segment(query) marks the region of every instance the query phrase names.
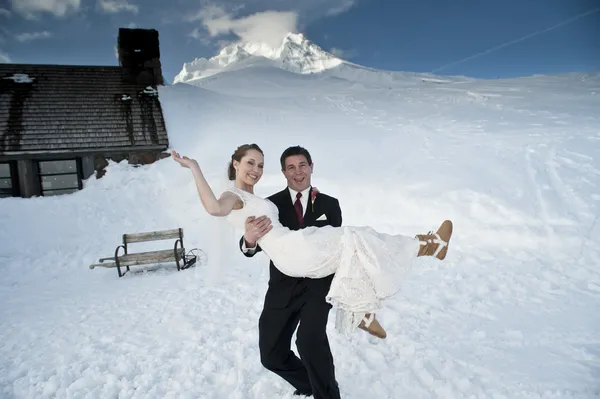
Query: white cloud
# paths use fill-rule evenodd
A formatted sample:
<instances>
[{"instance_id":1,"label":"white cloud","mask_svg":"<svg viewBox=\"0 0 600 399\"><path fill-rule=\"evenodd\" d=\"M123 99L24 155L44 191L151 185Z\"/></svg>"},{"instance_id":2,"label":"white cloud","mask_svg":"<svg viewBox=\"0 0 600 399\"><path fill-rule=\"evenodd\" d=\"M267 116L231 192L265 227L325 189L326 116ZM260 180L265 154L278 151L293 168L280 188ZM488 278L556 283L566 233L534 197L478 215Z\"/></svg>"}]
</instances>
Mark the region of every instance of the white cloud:
<instances>
[{"instance_id":1,"label":"white cloud","mask_svg":"<svg viewBox=\"0 0 600 399\"><path fill-rule=\"evenodd\" d=\"M15 39L20 42L32 41L33 40L44 39L49 38L53 35L50 32L46 31L41 31L43 32L23 33L15 35Z\"/></svg>"},{"instance_id":2,"label":"white cloud","mask_svg":"<svg viewBox=\"0 0 600 399\"><path fill-rule=\"evenodd\" d=\"M335 56L347 60L351 58L356 57L358 53L355 49L350 49L346 50L338 48L332 47L329 52Z\"/></svg>"},{"instance_id":3,"label":"white cloud","mask_svg":"<svg viewBox=\"0 0 600 399\"><path fill-rule=\"evenodd\" d=\"M206 5L198 12L186 13L182 19L186 22L200 22L203 29L194 29L189 35L205 44L209 42L215 43L223 40L209 40L222 36L227 36L228 41L233 36L237 36L238 41L259 41L277 47L288 32L298 33L308 24L321 18L335 16L347 11L357 4L359 0L217 0L200 0ZM239 12L243 9L247 9L244 15ZM249 10L260 11L250 14Z\"/></svg>"},{"instance_id":4,"label":"white cloud","mask_svg":"<svg viewBox=\"0 0 600 399\"><path fill-rule=\"evenodd\" d=\"M109 13L117 13L126 11L136 14L140 11L137 5L131 4L126 0L99 0L98 4L103 11Z\"/></svg>"},{"instance_id":5,"label":"white cloud","mask_svg":"<svg viewBox=\"0 0 600 399\"><path fill-rule=\"evenodd\" d=\"M235 41L228 40L224 39L220 39L215 41L211 40L211 36L203 30L199 28L195 28L187 35L190 37L200 42L204 46L209 47L213 46L221 49L235 42Z\"/></svg>"},{"instance_id":6,"label":"white cloud","mask_svg":"<svg viewBox=\"0 0 600 399\"><path fill-rule=\"evenodd\" d=\"M81 4L81 0L11 0L12 10L28 19L35 19L37 13L50 13L58 17L63 17L70 12L79 10Z\"/></svg>"},{"instance_id":7,"label":"white cloud","mask_svg":"<svg viewBox=\"0 0 600 399\"><path fill-rule=\"evenodd\" d=\"M0 63L11 63L11 60L9 56L5 53L0 50Z\"/></svg>"},{"instance_id":8,"label":"white cloud","mask_svg":"<svg viewBox=\"0 0 600 399\"><path fill-rule=\"evenodd\" d=\"M184 19L189 22L209 20L229 16L235 13L239 9L244 7L238 7L231 9L228 13L222 6L211 4L206 6L196 13L191 15L186 16Z\"/></svg>"},{"instance_id":9,"label":"white cloud","mask_svg":"<svg viewBox=\"0 0 600 399\"><path fill-rule=\"evenodd\" d=\"M260 12L243 17L235 18L226 12L223 8L213 5L205 8L189 19L192 20L200 20L210 36L215 37L222 35L233 34L237 36L242 42L262 42L275 47L279 45L287 33L292 32L297 32L297 26L298 14L293 11L268 11ZM199 31L194 34L199 37Z\"/></svg>"},{"instance_id":10,"label":"white cloud","mask_svg":"<svg viewBox=\"0 0 600 399\"><path fill-rule=\"evenodd\" d=\"M353 0L343 0L338 4L337 4L331 8L327 11L326 15L330 16L334 16L343 13L347 11L355 5L355 1Z\"/></svg>"},{"instance_id":11,"label":"white cloud","mask_svg":"<svg viewBox=\"0 0 600 399\"><path fill-rule=\"evenodd\" d=\"M211 43L210 37L205 33L203 32L198 28L194 28L189 34L189 36L196 40L200 41L200 43L208 47Z\"/></svg>"},{"instance_id":12,"label":"white cloud","mask_svg":"<svg viewBox=\"0 0 600 399\"><path fill-rule=\"evenodd\" d=\"M9 17L13 14L9 11L9 10L2 8L0 8L0 16Z\"/></svg>"},{"instance_id":13,"label":"white cloud","mask_svg":"<svg viewBox=\"0 0 600 399\"><path fill-rule=\"evenodd\" d=\"M189 36L195 39L200 40L203 38L202 32L201 34L199 28L194 28L192 32L189 33Z\"/></svg>"}]
</instances>

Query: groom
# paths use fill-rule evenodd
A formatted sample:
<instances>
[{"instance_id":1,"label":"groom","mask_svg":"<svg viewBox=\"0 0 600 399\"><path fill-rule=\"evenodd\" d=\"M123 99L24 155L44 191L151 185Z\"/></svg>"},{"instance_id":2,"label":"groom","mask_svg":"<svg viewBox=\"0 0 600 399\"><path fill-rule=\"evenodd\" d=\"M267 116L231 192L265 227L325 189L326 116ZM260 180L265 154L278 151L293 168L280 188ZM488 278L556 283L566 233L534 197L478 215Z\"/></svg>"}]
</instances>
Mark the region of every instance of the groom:
<instances>
[{"instance_id":1,"label":"groom","mask_svg":"<svg viewBox=\"0 0 600 399\"><path fill-rule=\"evenodd\" d=\"M295 278L283 274L270 261L270 278L262 313L259 320L259 345L261 361L264 367L280 376L296 388L295 395L312 396L316 399L339 399L340 395L335 376L333 359L326 332L327 319L331 306L325 299L334 275L319 279ZM279 209L279 222L294 231L309 226L321 227L327 225L338 227L343 223L338 199L319 193L312 204L311 197L312 192L311 179L313 165L310 153L299 145L285 150L280 159L282 171L287 180L288 187L283 190L268 197ZM257 218L248 218L244 235L240 241L240 248L247 257L252 257L262 249L255 243L271 229L270 220L264 216ZM298 326L296 345L301 360L291 351L291 337Z\"/></svg>"}]
</instances>

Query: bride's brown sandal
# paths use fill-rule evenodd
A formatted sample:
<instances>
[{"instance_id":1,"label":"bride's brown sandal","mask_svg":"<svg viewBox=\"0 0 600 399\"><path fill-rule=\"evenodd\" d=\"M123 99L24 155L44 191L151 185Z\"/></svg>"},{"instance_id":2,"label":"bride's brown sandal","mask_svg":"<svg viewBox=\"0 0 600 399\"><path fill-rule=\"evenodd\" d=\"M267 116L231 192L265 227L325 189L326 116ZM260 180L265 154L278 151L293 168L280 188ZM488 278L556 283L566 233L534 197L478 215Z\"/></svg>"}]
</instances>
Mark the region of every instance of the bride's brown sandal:
<instances>
[{"instance_id":1,"label":"bride's brown sandal","mask_svg":"<svg viewBox=\"0 0 600 399\"><path fill-rule=\"evenodd\" d=\"M453 225L451 221L445 220L438 229L436 233L429 232L428 234L420 234L415 237L419 239L421 246L417 256L433 256L442 261L446 256L450 239L453 231Z\"/></svg>"},{"instance_id":2,"label":"bride's brown sandal","mask_svg":"<svg viewBox=\"0 0 600 399\"><path fill-rule=\"evenodd\" d=\"M387 333L380 324L375 318L375 314L371 314L367 313L363 318L360 323L358 327L361 329L378 338L384 339L387 337Z\"/></svg>"}]
</instances>

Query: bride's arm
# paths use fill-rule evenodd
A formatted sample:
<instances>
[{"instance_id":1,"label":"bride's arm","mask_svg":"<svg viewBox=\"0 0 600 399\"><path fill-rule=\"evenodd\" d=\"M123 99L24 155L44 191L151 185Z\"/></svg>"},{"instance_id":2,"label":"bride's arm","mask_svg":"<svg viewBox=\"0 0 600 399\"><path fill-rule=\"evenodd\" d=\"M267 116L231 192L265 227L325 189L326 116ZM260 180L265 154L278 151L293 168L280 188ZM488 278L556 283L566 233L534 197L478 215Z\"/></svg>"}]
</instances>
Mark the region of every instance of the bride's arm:
<instances>
[{"instance_id":1,"label":"bride's arm","mask_svg":"<svg viewBox=\"0 0 600 399\"><path fill-rule=\"evenodd\" d=\"M211 188L205 178L196 160L188 158L187 156L181 157L176 151L172 151L172 155L174 160L184 167L189 168L192 172L201 201L206 211L213 216L227 216L232 210L234 206L240 199L234 194L230 192L225 192L218 200L215 196Z\"/></svg>"},{"instance_id":2,"label":"bride's arm","mask_svg":"<svg viewBox=\"0 0 600 399\"><path fill-rule=\"evenodd\" d=\"M201 201L206 211L213 216L223 217L228 215L232 210L235 203L239 201L239 199L235 194L228 192L223 193L219 199L217 199L208 183L202 173L199 166L196 164L190 167L192 172Z\"/></svg>"}]
</instances>

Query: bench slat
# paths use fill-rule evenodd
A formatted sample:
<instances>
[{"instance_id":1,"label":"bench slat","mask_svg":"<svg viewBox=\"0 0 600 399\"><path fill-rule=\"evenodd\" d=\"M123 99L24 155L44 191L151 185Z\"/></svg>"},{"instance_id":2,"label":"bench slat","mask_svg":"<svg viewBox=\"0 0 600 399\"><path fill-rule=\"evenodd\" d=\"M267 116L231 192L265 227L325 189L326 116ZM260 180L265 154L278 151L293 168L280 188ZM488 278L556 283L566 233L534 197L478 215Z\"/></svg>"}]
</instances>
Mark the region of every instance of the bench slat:
<instances>
[{"instance_id":1,"label":"bench slat","mask_svg":"<svg viewBox=\"0 0 600 399\"><path fill-rule=\"evenodd\" d=\"M124 234L123 237L124 242L129 243L143 242L150 241L172 239L176 239L180 237L180 229L172 229L168 230L147 232L128 234ZM183 238L183 230L181 230L181 235Z\"/></svg>"},{"instance_id":2,"label":"bench slat","mask_svg":"<svg viewBox=\"0 0 600 399\"><path fill-rule=\"evenodd\" d=\"M171 248L167 250L155 251L140 253L136 253L119 256L119 264L125 266L137 265L170 260L175 260L174 256L174 252ZM183 253L183 248L177 248L177 252L180 258Z\"/></svg>"},{"instance_id":3,"label":"bench slat","mask_svg":"<svg viewBox=\"0 0 600 399\"><path fill-rule=\"evenodd\" d=\"M164 262L165 261L175 261L174 252L171 248L167 250L155 251L140 253L127 254L118 257L120 266L128 266L141 265ZM89 268L92 269L96 267L104 267L109 268L116 267L116 262L109 262L107 263L101 263L90 265ZM180 259L182 258L184 250L183 248L177 248L177 253Z\"/></svg>"}]
</instances>

